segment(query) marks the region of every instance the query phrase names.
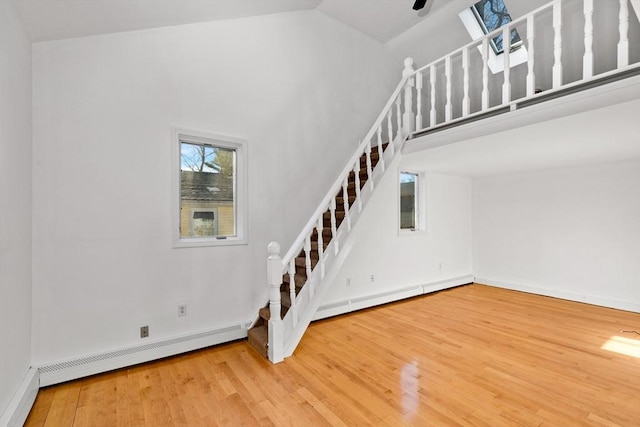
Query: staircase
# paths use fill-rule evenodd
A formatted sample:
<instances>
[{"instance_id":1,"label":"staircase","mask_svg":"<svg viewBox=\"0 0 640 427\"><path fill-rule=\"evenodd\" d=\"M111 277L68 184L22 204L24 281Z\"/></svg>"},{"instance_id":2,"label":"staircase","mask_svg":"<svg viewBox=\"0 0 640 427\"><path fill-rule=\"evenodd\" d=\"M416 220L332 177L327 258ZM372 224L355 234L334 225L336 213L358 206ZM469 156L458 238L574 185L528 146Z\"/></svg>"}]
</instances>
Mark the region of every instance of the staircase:
<instances>
[{"instance_id":1,"label":"staircase","mask_svg":"<svg viewBox=\"0 0 640 427\"><path fill-rule=\"evenodd\" d=\"M312 319L326 290L345 259L351 244L349 237L376 186L390 165L398 158L402 146L415 126L413 92L414 94L413 59L407 58L402 79L373 125L296 240L281 259L279 245L274 242L269 245L268 274L269 302L259 310L258 318L248 333L249 343L261 354L276 364L291 355Z\"/></svg>"},{"instance_id":2,"label":"staircase","mask_svg":"<svg viewBox=\"0 0 640 427\"><path fill-rule=\"evenodd\" d=\"M291 247L281 259L279 245L273 241L269 246L268 271L269 301L259 312L258 319L248 333L250 345L275 364L292 354L317 310L325 290L330 286L346 258L353 243L350 235L374 190L387 170L398 170L394 165L407 139L412 138L427 138L431 133L501 114L507 115L538 103L616 81L640 75L640 48L637 41L629 38L630 23L638 31L637 20L630 21L629 9L638 14L639 0L619 0L608 2L606 7L617 7L618 15L613 19L606 20L601 15L594 21L594 12L599 11L594 0L555 0L414 71L412 58L407 58L400 82L375 122ZM491 40L500 35L504 41L504 53L499 57L490 50ZM616 52L616 65L611 65L597 60L603 57L602 52ZM526 61L511 70L511 55L526 55ZM502 72L490 73L489 62L502 61ZM521 45L511 47L511 31L517 31L522 41ZM548 32L547 37L536 37L541 28Z\"/></svg>"},{"instance_id":3,"label":"staircase","mask_svg":"<svg viewBox=\"0 0 640 427\"><path fill-rule=\"evenodd\" d=\"M334 212L335 218L335 227L339 229L347 215L344 206L352 206L366 184L368 178L367 169L367 152L360 155L358 176L353 170L349 173L347 182L346 201L344 192L341 190L335 195L332 204L336 206ZM281 305L280 316L284 318L292 305L291 292L291 283L295 283L294 287L296 297L306 284L308 279L307 257L303 248L295 258L295 271L293 277L288 273L282 274L282 283L279 289ZM248 333L248 339L251 346L268 359L268 327L271 316L270 307L267 305L260 309L258 319ZM322 252L326 251L332 241L332 214L331 209L327 209L322 216L323 227L322 232L322 238L319 243L317 228L310 236L310 254L309 258L311 271L316 267L319 261L318 248L322 244ZM382 152L375 150L370 153L371 166L374 170L382 156L389 146L388 142L382 145Z\"/></svg>"}]
</instances>

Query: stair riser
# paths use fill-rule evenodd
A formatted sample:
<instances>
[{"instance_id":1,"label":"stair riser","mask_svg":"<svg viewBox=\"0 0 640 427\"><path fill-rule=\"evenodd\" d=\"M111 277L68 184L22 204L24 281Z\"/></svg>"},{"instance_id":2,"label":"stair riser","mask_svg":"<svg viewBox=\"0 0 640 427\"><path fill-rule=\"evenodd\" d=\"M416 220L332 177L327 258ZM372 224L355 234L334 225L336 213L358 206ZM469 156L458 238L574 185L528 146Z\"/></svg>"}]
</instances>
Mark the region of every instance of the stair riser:
<instances>
[{"instance_id":1,"label":"stair riser","mask_svg":"<svg viewBox=\"0 0 640 427\"><path fill-rule=\"evenodd\" d=\"M336 205L336 209L334 212L336 219L340 219L344 218L344 211L338 211L338 207ZM330 211L328 211L323 214L323 219L325 219L326 220L331 218L331 214Z\"/></svg>"},{"instance_id":2,"label":"stair riser","mask_svg":"<svg viewBox=\"0 0 640 427\"><path fill-rule=\"evenodd\" d=\"M266 325L260 325L262 326L252 328L248 332L248 341L251 346L260 354L264 357L268 359L268 349L267 345L268 339L268 331ZM264 333L266 330L266 334Z\"/></svg>"}]
</instances>

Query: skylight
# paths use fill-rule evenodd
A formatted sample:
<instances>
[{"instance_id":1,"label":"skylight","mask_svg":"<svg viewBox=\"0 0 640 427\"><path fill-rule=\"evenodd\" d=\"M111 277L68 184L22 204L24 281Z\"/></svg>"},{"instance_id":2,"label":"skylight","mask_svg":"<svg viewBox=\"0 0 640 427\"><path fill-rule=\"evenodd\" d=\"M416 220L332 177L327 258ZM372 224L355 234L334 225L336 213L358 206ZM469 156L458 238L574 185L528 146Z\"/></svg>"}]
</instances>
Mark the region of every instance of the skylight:
<instances>
[{"instance_id":1,"label":"skylight","mask_svg":"<svg viewBox=\"0 0 640 427\"><path fill-rule=\"evenodd\" d=\"M473 13L485 34L487 34L511 22L511 17L503 0L480 0L471 7ZM494 52L498 55L504 52L503 43L503 37L502 33L492 39L491 44ZM522 42L517 30L513 29L511 32L511 52L520 47Z\"/></svg>"}]
</instances>

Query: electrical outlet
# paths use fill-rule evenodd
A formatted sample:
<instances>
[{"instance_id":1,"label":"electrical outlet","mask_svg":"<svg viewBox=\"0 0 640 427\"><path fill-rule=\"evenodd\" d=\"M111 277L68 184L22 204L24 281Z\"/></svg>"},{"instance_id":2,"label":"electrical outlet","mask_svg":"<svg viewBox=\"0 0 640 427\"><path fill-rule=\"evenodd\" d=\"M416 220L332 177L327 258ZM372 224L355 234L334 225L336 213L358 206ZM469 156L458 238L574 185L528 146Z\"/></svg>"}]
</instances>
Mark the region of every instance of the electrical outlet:
<instances>
[{"instance_id":1,"label":"electrical outlet","mask_svg":"<svg viewBox=\"0 0 640 427\"><path fill-rule=\"evenodd\" d=\"M370 279L371 282L374 282L375 281L375 277L374 274L371 274Z\"/></svg>"},{"instance_id":2,"label":"electrical outlet","mask_svg":"<svg viewBox=\"0 0 640 427\"><path fill-rule=\"evenodd\" d=\"M346 286L350 286L351 284L351 278L347 278L346 281Z\"/></svg>"},{"instance_id":3,"label":"electrical outlet","mask_svg":"<svg viewBox=\"0 0 640 427\"><path fill-rule=\"evenodd\" d=\"M140 338L145 338L149 336L149 326L141 326L140 329Z\"/></svg>"},{"instance_id":4,"label":"electrical outlet","mask_svg":"<svg viewBox=\"0 0 640 427\"><path fill-rule=\"evenodd\" d=\"M182 317L187 315L187 305L178 305L178 317Z\"/></svg>"}]
</instances>

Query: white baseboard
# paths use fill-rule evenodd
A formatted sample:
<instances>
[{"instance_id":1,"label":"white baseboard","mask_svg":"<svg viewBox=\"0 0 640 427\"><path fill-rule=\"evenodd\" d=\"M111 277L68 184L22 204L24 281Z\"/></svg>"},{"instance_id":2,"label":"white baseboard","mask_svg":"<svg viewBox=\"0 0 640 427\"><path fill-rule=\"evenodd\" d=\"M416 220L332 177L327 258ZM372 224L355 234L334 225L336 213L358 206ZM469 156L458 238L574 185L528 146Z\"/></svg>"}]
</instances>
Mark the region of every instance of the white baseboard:
<instances>
[{"instance_id":1,"label":"white baseboard","mask_svg":"<svg viewBox=\"0 0 640 427\"><path fill-rule=\"evenodd\" d=\"M250 321L242 323L172 338L149 342L143 345L119 349L83 357L42 365L38 368L41 386L46 386L80 378L162 358L208 347L214 345L239 339L246 338Z\"/></svg>"},{"instance_id":2,"label":"white baseboard","mask_svg":"<svg viewBox=\"0 0 640 427\"><path fill-rule=\"evenodd\" d=\"M555 289L550 289L541 287L518 284L499 281L487 278L476 277L475 282L480 284L512 290L557 298L611 308L634 312L640 312L640 303L632 301L624 301L605 297L581 294Z\"/></svg>"},{"instance_id":3,"label":"white baseboard","mask_svg":"<svg viewBox=\"0 0 640 427\"><path fill-rule=\"evenodd\" d=\"M392 290L387 292L362 296L323 305L318 308L313 320L318 320L367 308L416 296L471 283L474 278L470 273L469 275L461 276L414 286Z\"/></svg>"},{"instance_id":4,"label":"white baseboard","mask_svg":"<svg viewBox=\"0 0 640 427\"><path fill-rule=\"evenodd\" d=\"M38 369L31 367L28 371L11 401L0 417L0 427L21 427L25 422L36 398L40 386Z\"/></svg>"}]
</instances>

